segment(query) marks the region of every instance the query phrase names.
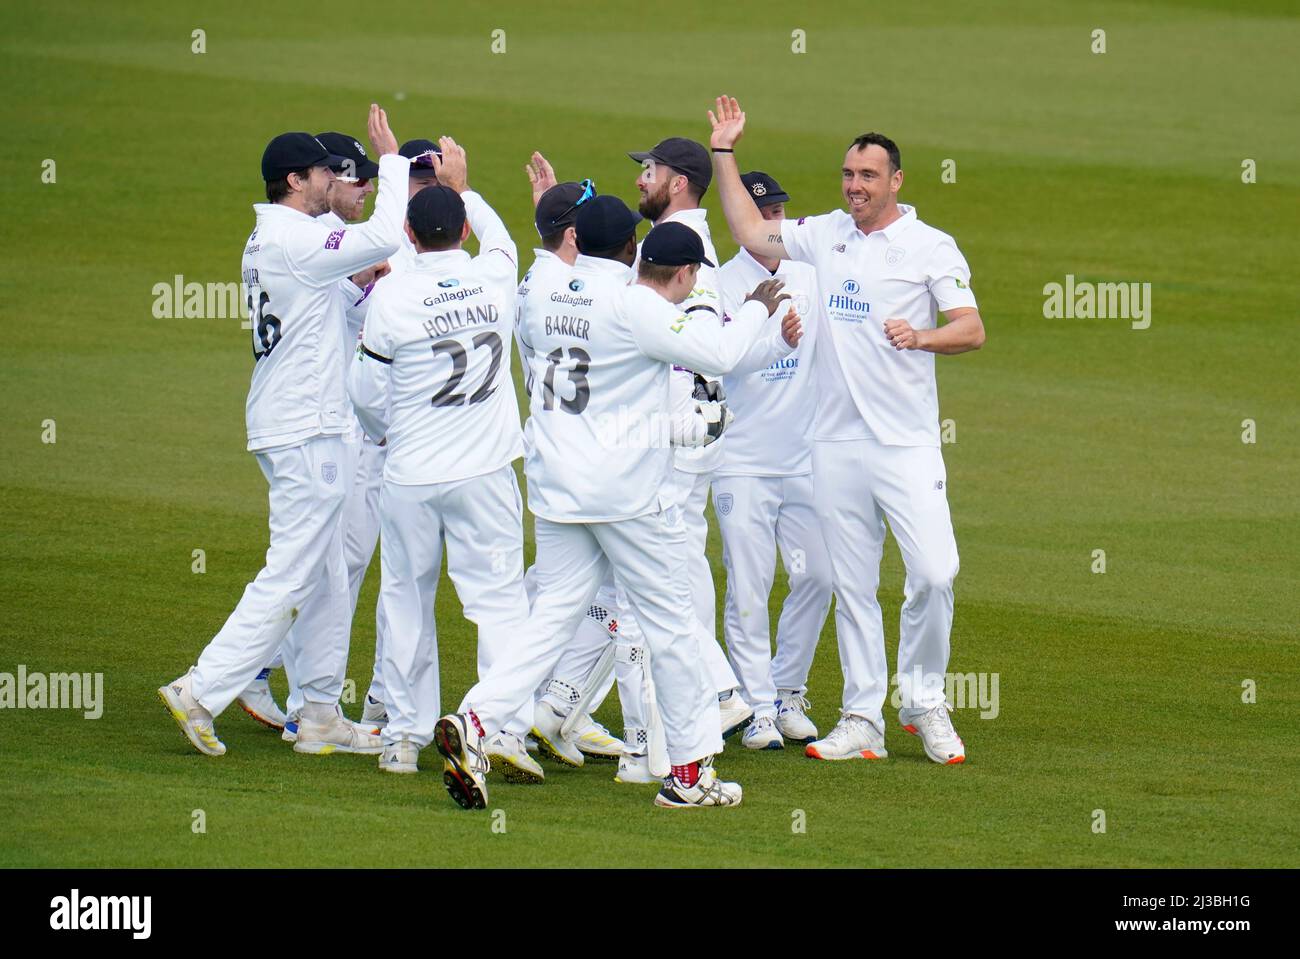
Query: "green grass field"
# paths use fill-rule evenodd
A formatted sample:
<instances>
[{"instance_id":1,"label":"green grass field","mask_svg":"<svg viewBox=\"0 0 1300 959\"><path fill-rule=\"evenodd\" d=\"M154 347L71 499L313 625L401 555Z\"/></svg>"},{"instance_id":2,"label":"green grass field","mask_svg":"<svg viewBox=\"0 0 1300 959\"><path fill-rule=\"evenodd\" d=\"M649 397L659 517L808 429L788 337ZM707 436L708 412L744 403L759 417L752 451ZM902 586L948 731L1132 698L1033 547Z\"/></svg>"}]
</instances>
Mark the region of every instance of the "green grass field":
<instances>
[{"instance_id":1,"label":"green grass field","mask_svg":"<svg viewBox=\"0 0 1300 959\"><path fill-rule=\"evenodd\" d=\"M0 12L3 89L3 416L0 670L103 672L104 716L91 722L76 711L0 711L1 866L1298 866L1300 776L1296 772L1300 369L1295 348L1300 212L1300 19L1290 2L841 5L753 0L728 12L687 4L391 4L370 13L336 3L281 10L260 5L112 4L53 1ZM236 281L266 140L285 129L363 131L367 103L385 104L398 139L451 133L468 148L471 178L527 249L534 238L524 160L541 148L563 179L587 177L632 202L637 167L623 155L674 134L707 139L706 108L723 91L740 97L750 116L740 163L776 174L800 215L836 208L843 146L866 129L886 131L902 145L905 201L962 244L989 335L982 352L938 361L942 417L955 420L957 442L944 447L961 558L951 670L999 674L1000 714L955 713L971 757L965 767L937 768L890 720L888 762L832 764L729 747L718 764L746 787L739 810L676 816L651 808L652 790L614 786L610 766L549 770L545 787L494 786L491 816L462 812L447 799L432 750L419 777L382 777L372 757L301 757L235 708L217 722L229 755L207 760L186 746L153 691L191 664L259 568L266 543L266 485L244 445L243 408L251 357L240 319L154 319L154 283ZM1044 319L1043 286L1066 277L1152 284L1151 328L1116 319ZM438 595L446 706L471 682L475 642L449 581ZM832 620L825 628L811 682L814 718L825 730L836 720L841 681ZM364 693L372 657L377 561L358 605L349 673ZM888 635L896 637L903 570L891 540L881 587ZM709 214L722 256L735 252L717 207ZM191 573L192 550L206 550L206 574ZM492 30L505 30L506 52L491 54ZM806 53L791 52L793 30L806 30ZM956 183L941 182L943 161L956 161ZM1245 159L1256 161L1257 183L1242 183ZM192 53L192 30L202 28L207 52ZM1096 28L1106 30L1106 53L1091 52ZM56 161L56 182L41 182L44 160ZM615 696L600 717L619 726ZM709 542L721 590L720 543Z\"/></svg>"}]
</instances>

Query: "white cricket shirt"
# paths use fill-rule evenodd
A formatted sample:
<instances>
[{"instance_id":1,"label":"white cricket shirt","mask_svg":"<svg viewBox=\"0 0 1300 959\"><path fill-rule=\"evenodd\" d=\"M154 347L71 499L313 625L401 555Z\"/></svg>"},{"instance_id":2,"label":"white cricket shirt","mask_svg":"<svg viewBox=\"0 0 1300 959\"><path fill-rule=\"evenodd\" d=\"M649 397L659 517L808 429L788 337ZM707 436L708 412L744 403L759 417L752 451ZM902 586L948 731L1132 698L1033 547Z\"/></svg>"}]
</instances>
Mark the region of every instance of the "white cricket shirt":
<instances>
[{"instance_id":1,"label":"white cricket shirt","mask_svg":"<svg viewBox=\"0 0 1300 959\"><path fill-rule=\"evenodd\" d=\"M530 402L530 446L526 461L529 508L535 515L556 522L605 522L635 517L677 504L670 482L674 453L670 441L674 416L670 389L671 363L719 377L755 353L789 353L776 324L770 324L761 304L747 304L726 328L711 315L687 313L646 286L627 284L628 267L616 261L580 255L569 274L552 275L550 287L533 289L520 319L519 336L533 357Z\"/></svg>"},{"instance_id":2,"label":"white cricket shirt","mask_svg":"<svg viewBox=\"0 0 1300 959\"><path fill-rule=\"evenodd\" d=\"M886 446L939 446L938 404L933 352L894 350L882 329L886 319L902 318L917 330L935 328L937 312L976 306L967 263L952 237L918 220L914 207L900 204L901 217L883 229L863 235L845 210L782 222L781 237L791 258L815 266L824 311L815 365L821 389L815 435L817 441L873 437Z\"/></svg>"},{"instance_id":3,"label":"white cricket shirt","mask_svg":"<svg viewBox=\"0 0 1300 959\"><path fill-rule=\"evenodd\" d=\"M390 255L397 248L404 218L408 159L394 154L380 157L379 187L372 218L356 226L334 227L282 204L255 204L256 225L246 244L242 259L242 276L249 293L254 365L246 406L247 450L257 451L294 446L318 435L342 435L352 431L351 413L344 384L347 346L344 302L338 282Z\"/></svg>"},{"instance_id":4,"label":"white cricket shirt","mask_svg":"<svg viewBox=\"0 0 1300 959\"><path fill-rule=\"evenodd\" d=\"M736 418L724 435L725 443L717 475L781 476L804 475L812 471L811 447L817 400L817 384L813 369L820 306L815 270L810 264L784 259L773 275L744 248L718 270L719 291L725 316L733 316L756 286L772 277L783 280L803 322L803 338L792 353L755 372L734 371L723 379L728 405ZM775 315L785 316L787 306L782 302Z\"/></svg>"},{"instance_id":5,"label":"white cricket shirt","mask_svg":"<svg viewBox=\"0 0 1300 959\"><path fill-rule=\"evenodd\" d=\"M481 255L472 258L465 250L418 253L409 269L384 277L372 290L365 330L346 384L366 433L388 438L384 480L398 485L427 485L467 479L495 471L523 454L518 409L511 370L511 348L517 275L515 247L498 215L473 191L462 193L471 229L480 242Z\"/></svg>"}]
</instances>

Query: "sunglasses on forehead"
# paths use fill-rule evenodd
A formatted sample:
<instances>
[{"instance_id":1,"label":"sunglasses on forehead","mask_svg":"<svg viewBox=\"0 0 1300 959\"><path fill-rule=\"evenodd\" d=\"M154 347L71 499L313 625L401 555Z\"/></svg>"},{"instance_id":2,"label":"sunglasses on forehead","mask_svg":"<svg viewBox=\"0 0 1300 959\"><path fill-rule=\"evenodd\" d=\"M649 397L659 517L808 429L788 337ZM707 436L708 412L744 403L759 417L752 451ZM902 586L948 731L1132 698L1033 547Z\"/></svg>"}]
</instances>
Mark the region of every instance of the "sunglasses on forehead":
<instances>
[{"instance_id":1,"label":"sunglasses on forehead","mask_svg":"<svg viewBox=\"0 0 1300 959\"><path fill-rule=\"evenodd\" d=\"M371 178L361 178L337 175L335 177L336 182L339 182L360 187L364 187L369 184Z\"/></svg>"},{"instance_id":2,"label":"sunglasses on forehead","mask_svg":"<svg viewBox=\"0 0 1300 959\"><path fill-rule=\"evenodd\" d=\"M579 184L582 188L582 192L575 202L561 213L551 218L550 223L554 225L564 220L571 215L584 203L598 195L594 181L590 178L586 178Z\"/></svg>"}]
</instances>

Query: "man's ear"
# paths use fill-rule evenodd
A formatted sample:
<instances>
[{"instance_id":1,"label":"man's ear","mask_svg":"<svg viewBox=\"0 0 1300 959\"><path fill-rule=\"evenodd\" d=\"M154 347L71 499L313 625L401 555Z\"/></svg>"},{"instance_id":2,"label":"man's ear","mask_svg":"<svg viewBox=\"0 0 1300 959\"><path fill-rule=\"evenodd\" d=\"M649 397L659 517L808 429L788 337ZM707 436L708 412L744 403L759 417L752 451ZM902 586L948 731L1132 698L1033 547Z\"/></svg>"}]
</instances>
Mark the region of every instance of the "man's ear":
<instances>
[{"instance_id":1,"label":"man's ear","mask_svg":"<svg viewBox=\"0 0 1300 959\"><path fill-rule=\"evenodd\" d=\"M460 239L462 243L469 237L471 230L467 219L463 224Z\"/></svg>"},{"instance_id":2,"label":"man's ear","mask_svg":"<svg viewBox=\"0 0 1300 959\"><path fill-rule=\"evenodd\" d=\"M901 190L904 175L901 169L896 172L892 178L894 182L892 185L892 192L897 193Z\"/></svg>"},{"instance_id":3,"label":"man's ear","mask_svg":"<svg viewBox=\"0 0 1300 959\"><path fill-rule=\"evenodd\" d=\"M571 244L575 248L577 247L576 230L574 226L565 227L564 236L564 242Z\"/></svg>"},{"instance_id":4,"label":"man's ear","mask_svg":"<svg viewBox=\"0 0 1300 959\"><path fill-rule=\"evenodd\" d=\"M409 223L409 220L404 220L404 230L406 235L414 247L417 244L415 235Z\"/></svg>"}]
</instances>

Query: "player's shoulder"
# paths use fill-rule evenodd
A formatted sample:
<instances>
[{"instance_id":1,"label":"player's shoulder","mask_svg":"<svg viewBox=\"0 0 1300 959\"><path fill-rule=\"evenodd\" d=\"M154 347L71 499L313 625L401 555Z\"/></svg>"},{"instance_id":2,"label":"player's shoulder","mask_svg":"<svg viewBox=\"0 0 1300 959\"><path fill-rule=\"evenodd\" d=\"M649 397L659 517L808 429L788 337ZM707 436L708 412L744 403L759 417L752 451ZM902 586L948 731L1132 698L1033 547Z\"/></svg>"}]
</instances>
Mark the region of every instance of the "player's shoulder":
<instances>
[{"instance_id":1,"label":"player's shoulder","mask_svg":"<svg viewBox=\"0 0 1300 959\"><path fill-rule=\"evenodd\" d=\"M956 242L953 236L938 227L920 219L913 210L913 221L905 232L909 242L925 249L936 249L945 245L956 247Z\"/></svg>"},{"instance_id":2,"label":"player's shoulder","mask_svg":"<svg viewBox=\"0 0 1300 959\"><path fill-rule=\"evenodd\" d=\"M819 214L806 215L795 218L788 218L782 222L784 227L788 225L798 228L814 231L842 232L847 233L856 228L851 217L846 211L838 209Z\"/></svg>"}]
</instances>

